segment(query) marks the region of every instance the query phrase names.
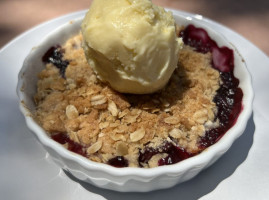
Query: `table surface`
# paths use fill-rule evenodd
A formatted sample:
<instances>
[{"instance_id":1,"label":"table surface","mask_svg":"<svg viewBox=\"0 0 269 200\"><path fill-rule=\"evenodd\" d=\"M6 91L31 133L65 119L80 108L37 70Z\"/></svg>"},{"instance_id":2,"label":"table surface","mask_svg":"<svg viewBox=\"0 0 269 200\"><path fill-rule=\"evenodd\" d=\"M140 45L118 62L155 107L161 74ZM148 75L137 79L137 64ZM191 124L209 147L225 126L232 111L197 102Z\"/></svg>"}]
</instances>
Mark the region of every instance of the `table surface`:
<instances>
[{"instance_id":1,"label":"table surface","mask_svg":"<svg viewBox=\"0 0 269 200\"><path fill-rule=\"evenodd\" d=\"M238 1L230 0L216 0L212 1L208 0L190 0L186 1L182 0L151 0L156 4L162 6L189 12L202 15L220 23L228 27L237 32L249 40L269 56L269 44L268 40L269 30L269 0L236 0ZM21 33L36 25L59 16L80 10L88 9L92 0L79 0L81 1L67 0L0 0L0 48Z\"/></svg>"}]
</instances>

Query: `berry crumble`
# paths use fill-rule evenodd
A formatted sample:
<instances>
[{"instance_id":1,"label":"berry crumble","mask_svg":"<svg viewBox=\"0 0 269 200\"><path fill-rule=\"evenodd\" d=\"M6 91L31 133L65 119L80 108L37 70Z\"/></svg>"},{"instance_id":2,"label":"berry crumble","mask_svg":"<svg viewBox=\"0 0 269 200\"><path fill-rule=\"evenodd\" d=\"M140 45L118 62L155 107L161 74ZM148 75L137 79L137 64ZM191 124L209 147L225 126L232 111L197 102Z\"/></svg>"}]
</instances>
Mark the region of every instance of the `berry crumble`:
<instances>
[{"instance_id":1,"label":"berry crumble","mask_svg":"<svg viewBox=\"0 0 269 200\"><path fill-rule=\"evenodd\" d=\"M149 168L176 163L193 156L218 141L235 122L242 108L241 102L243 94L239 86L239 80L233 76L234 63L233 58L233 51L225 47L219 47L208 35L205 30L190 25L185 28L180 28L177 33L183 40L185 44L179 55L178 65L169 82L162 90L152 94L139 95L118 93L105 84L99 81L86 60L82 46L82 37L80 33L72 37L61 46L57 45L50 48L41 59L47 66L38 74L37 92L34 98L36 103L35 119L54 140L60 143L70 150L96 162L105 163L117 167L138 167Z\"/></svg>"}]
</instances>

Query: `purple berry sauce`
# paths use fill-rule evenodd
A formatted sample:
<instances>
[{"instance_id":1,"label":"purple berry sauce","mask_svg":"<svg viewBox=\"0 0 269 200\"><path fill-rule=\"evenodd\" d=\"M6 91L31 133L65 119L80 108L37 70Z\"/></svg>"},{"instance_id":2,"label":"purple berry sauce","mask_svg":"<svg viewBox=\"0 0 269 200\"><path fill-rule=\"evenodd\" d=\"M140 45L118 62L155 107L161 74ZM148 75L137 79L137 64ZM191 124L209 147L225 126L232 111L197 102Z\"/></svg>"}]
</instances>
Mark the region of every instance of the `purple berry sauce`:
<instances>
[{"instance_id":1,"label":"purple berry sauce","mask_svg":"<svg viewBox=\"0 0 269 200\"><path fill-rule=\"evenodd\" d=\"M163 146L157 148L157 149L150 147L146 147L144 151L140 151L139 158L138 158L140 166L142 166L142 163L148 163L148 162L151 158L153 156L159 153L164 153L168 154L166 157L159 160L158 163L159 166L164 165L168 165L176 163L186 159L192 156L192 155L185 151L183 148L176 146L170 142L166 142Z\"/></svg>"},{"instance_id":2,"label":"purple berry sauce","mask_svg":"<svg viewBox=\"0 0 269 200\"><path fill-rule=\"evenodd\" d=\"M45 63L51 63L56 66L59 70L62 77L65 78L65 71L69 63L69 61L67 60L63 60L63 55L64 51L59 44L48 49L46 53L43 55L42 60Z\"/></svg>"},{"instance_id":3,"label":"purple berry sauce","mask_svg":"<svg viewBox=\"0 0 269 200\"><path fill-rule=\"evenodd\" d=\"M217 43L209 37L208 33L204 29L200 28L196 28L196 27L192 25L188 25L184 30L180 32L180 37L182 37L184 43L192 47L198 52L202 53L206 53L211 52L212 54L212 61L213 67L217 69L222 72L229 72L233 71L234 65L234 61L233 50L230 49L226 47L218 47Z\"/></svg>"},{"instance_id":4,"label":"purple berry sauce","mask_svg":"<svg viewBox=\"0 0 269 200\"><path fill-rule=\"evenodd\" d=\"M85 157L87 156L86 153L86 152L82 145L79 144L71 140L66 133L58 132L60 133L55 133L51 135L52 139L56 141L61 144L67 144L68 146L68 150L69 150L73 152L81 155Z\"/></svg>"},{"instance_id":5,"label":"purple berry sauce","mask_svg":"<svg viewBox=\"0 0 269 200\"><path fill-rule=\"evenodd\" d=\"M189 25L184 30L180 32L180 35L183 39L184 43L191 46L195 48L195 50L201 53L205 53L212 52L212 64L215 69L219 70L221 79L223 83L218 90L214 100L218 108L218 112L216 117L220 122L220 126L211 130L207 131L204 137L202 137L199 144L201 149L202 150L217 142L234 124L236 121L238 116L242 109L242 100L243 94L242 90L238 86L240 81L233 75L234 63L234 59L233 50L226 47L218 47L215 41L213 41L205 30L201 28L197 28L193 25Z\"/></svg>"},{"instance_id":6,"label":"purple berry sauce","mask_svg":"<svg viewBox=\"0 0 269 200\"><path fill-rule=\"evenodd\" d=\"M210 130L206 132L205 136L201 138L200 143L200 149L204 149L210 146L215 143L234 125L236 121L238 116L242 109L242 100L243 94L242 90L238 87L239 81L234 76L232 72L220 72L221 78L223 83L217 92L216 97L215 95L214 101L218 108L218 112L216 118L219 119L220 124L219 127Z\"/></svg>"}]
</instances>

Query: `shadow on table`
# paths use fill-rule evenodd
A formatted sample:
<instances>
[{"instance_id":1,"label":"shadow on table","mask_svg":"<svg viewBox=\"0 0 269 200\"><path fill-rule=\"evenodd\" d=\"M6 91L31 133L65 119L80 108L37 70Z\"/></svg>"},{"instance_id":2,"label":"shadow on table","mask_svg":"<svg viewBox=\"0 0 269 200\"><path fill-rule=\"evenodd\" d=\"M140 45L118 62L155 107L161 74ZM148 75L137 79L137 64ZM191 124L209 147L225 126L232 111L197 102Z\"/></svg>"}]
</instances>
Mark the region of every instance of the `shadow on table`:
<instances>
[{"instance_id":1,"label":"shadow on table","mask_svg":"<svg viewBox=\"0 0 269 200\"><path fill-rule=\"evenodd\" d=\"M115 200L124 199L133 200L137 199L158 200L179 199L190 200L197 199L209 193L215 189L219 183L227 178L232 175L239 165L240 165L244 162L253 143L253 138L255 130L255 126L252 115L248 122L246 129L242 136L237 140L235 142L229 150L212 166L207 169L203 171L197 176L191 180L184 183L179 184L173 187L173 188L144 193L122 193L98 188L84 182L80 181L74 177L68 172L65 171L66 175L70 177L73 180L79 183L83 187L90 192L98 194L109 200Z\"/></svg>"}]
</instances>

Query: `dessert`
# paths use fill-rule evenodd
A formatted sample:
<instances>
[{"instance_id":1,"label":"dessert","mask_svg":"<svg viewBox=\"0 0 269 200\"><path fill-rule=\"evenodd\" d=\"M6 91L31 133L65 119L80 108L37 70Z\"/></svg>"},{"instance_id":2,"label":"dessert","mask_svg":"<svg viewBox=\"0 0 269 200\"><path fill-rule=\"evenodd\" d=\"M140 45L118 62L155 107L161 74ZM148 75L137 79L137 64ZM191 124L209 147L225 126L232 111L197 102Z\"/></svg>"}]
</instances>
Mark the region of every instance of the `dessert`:
<instances>
[{"instance_id":1,"label":"dessert","mask_svg":"<svg viewBox=\"0 0 269 200\"><path fill-rule=\"evenodd\" d=\"M93 1L93 2L82 23L82 33L84 40L85 55L92 68L101 80L108 83L114 89L120 92L142 94L152 93L164 87L170 78L177 65L179 49L182 47L182 40L176 36L175 27L175 21L171 12L166 12L164 9L153 4L148 0L115 0L111 1L103 0Z\"/></svg>"},{"instance_id":2,"label":"dessert","mask_svg":"<svg viewBox=\"0 0 269 200\"><path fill-rule=\"evenodd\" d=\"M108 84L99 80L91 65L87 62L82 45L82 34L74 35L61 46L56 44L47 51L42 58L46 66L39 76L35 98L37 109L34 117L37 121L52 138L70 150L96 162L105 163L117 167L139 167L148 168L176 163L198 154L211 145L217 142L235 122L242 108L242 90L238 87L239 81L233 74L234 63L232 50L226 47L220 47L210 38L205 30L189 25L178 30L178 37L183 39L184 43L183 49L179 53L177 66L167 84L161 89L154 93L148 94L129 94L117 92Z\"/></svg>"},{"instance_id":3,"label":"dessert","mask_svg":"<svg viewBox=\"0 0 269 200\"><path fill-rule=\"evenodd\" d=\"M207 36L208 40L212 42L204 30L188 25L180 34L184 41L192 41L183 47L178 65L167 86L157 93L143 95L127 94L122 94L115 91L107 85L99 81L93 71L87 63L81 46L82 40L81 34L71 38L62 46L51 47L43 57L43 61L47 63L45 69L39 74L38 89L35 99L37 106L35 117L40 124L51 136L55 140L66 146L70 150L97 162L107 163L117 167L133 166L138 167L153 167L165 164L175 163L199 153L204 149L218 141L225 132L234 124L241 109L242 92L238 85L238 81L233 75L232 50L223 50L223 56L231 60L224 71L213 64L211 45L204 53L198 48L205 48L197 45L189 33L193 31L202 31ZM213 48L218 48L214 43Z\"/></svg>"}]
</instances>

